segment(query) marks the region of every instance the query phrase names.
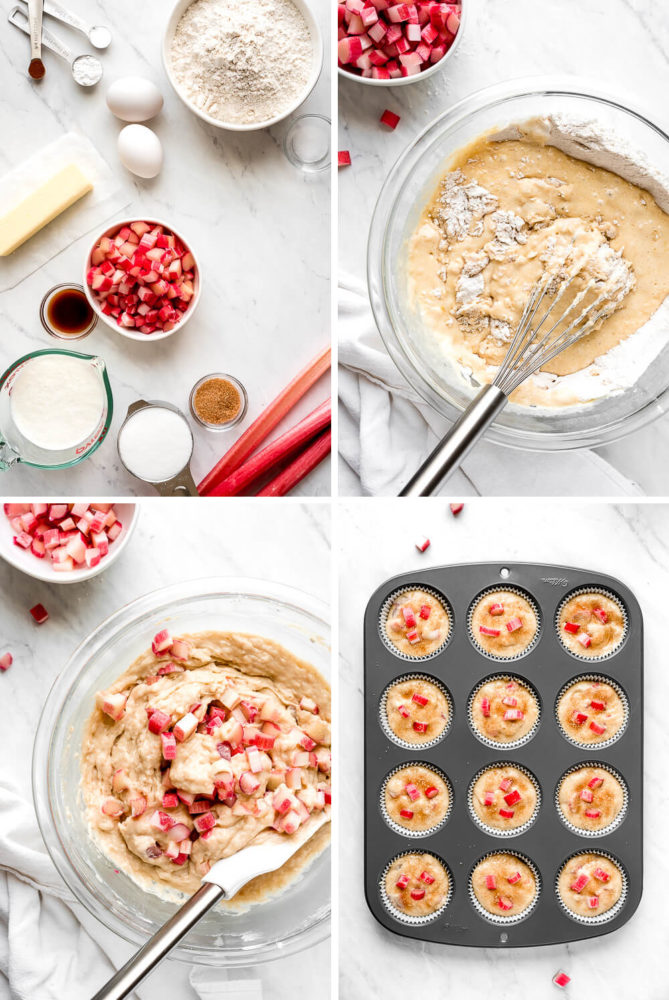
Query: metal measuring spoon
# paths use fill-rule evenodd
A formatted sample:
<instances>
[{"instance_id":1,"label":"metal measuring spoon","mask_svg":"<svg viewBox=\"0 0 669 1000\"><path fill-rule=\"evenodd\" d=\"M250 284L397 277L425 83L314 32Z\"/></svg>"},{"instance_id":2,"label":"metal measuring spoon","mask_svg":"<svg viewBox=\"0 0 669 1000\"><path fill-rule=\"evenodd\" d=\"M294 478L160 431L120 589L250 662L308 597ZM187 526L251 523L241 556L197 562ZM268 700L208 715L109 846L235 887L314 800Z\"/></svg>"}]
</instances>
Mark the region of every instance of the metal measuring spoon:
<instances>
[{"instance_id":1,"label":"metal measuring spoon","mask_svg":"<svg viewBox=\"0 0 669 1000\"><path fill-rule=\"evenodd\" d=\"M86 54L76 56L58 39L47 30L43 28L42 35L42 45L62 57L70 64L73 78L80 86L89 87L97 84L103 75L103 66L96 57ZM30 31L28 19L21 7L12 8L7 19L20 30L29 35Z\"/></svg>"},{"instance_id":2,"label":"metal measuring spoon","mask_svg":"<svg viewBox=\"0 0 669 1000\"><path fill-rule=\"evenodd\" d=\"M42 0L28 0L29 32L31 51L31 58L29 66L29 76L35 80L41 80L45 74L45 68L41 57L42 39L42 19L43 7Z\"/></svg>"},{"instance_id":3,"label":"metal measuring spoon","mask_svg":"<svg viewBox=\"0 0 669 1000\"><path fill-rule=\"evenodd\" d=\"M43 12L83 33L94 47L100 49L106 49L112 41L112 35L110 29L103 25L90 25L77 15L69 11L53 0L43 0ZM26 4L29 0L23 0Z\"/></svg>"}]
</instances>

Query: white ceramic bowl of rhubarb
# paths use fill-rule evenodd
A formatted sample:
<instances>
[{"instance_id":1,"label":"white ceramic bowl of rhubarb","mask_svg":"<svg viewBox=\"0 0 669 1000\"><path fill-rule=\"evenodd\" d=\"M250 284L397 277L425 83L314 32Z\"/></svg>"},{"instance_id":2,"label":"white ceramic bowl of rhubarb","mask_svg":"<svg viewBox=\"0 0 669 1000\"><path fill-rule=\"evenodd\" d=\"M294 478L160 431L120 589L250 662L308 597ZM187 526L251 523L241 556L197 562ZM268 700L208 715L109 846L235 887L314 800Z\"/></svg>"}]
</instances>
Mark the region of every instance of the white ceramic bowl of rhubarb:
<instances>
[{"instance_id":1,"label":"white ceramic bowl of rhubarb","mask_svg":"<svg viewBox=\"0 0 669 1000\"><path fill-rule=\"evenodd\" d=\"M271 127L289 116L301 106L310 94L318 81L323 66L323 40L318 26L306 0L292 0L294 5L304 17L310 32L312 41L312 63L308 79L303 90L297 99L274 117L262 122L246 124L225 122L211 116L194 105L180 88L172 70L171 59L172 44L178 23L184 13L195 0L177 0L169 19L163 36L162 53L164 68L169 81L178 97L194 114L209 124L221 129L240 131L256 131Z\"/></svg>"},{"instance_id":2,"label":"white ceramic bowl of rhubarb","mask_svg":"<svg viewBox=\"0 0 669 1000\"><path fill-rule=\"evenodd\" d=\"M13 540L16 533L4 512L0 508L0 557L23 573L41 581L60 584L78 583L88 580L109 568L122 553L134 532L139 514L139 505L127 503L113 504L116 514L123 527L121 533L115 541L110 543L108 553L97 566L90 568L76 568L69 572L55 571L48 557L40 559L29 550L16 545Z\"/></svg>"},{"instance_id":3,"label":"white ceramic bowl of rhubarb","mask_svg":"<svg viewBox=\"0 0 669 1000\"><path fill-rule=\"evenodd\" d=\"M99 320L119 335L140 342L156 342L167 338L180 331L191 318L199 302L201 293L201 273L197 256L190 242L170 224L162 220L151 218L135 218L117 220L97 236L86 256L83 274L83 286L89 302ZM194 294L187 309L171 331L146 334L135 332L130 328L125 328L118 324L115 317L105 315L101 309L100 302L88 284L87 277L92 264L91 256L102 238L116 236L120 229L139 221L145 222L154 226L161 226L177 237L188 251L192 254L195 262L194 281Z\"/></svg>"},{"instance_id":4,"label":"white ceramic bowl of rhubarb","mask_svg":"<svg viewBox=\"0 0 669 1000\"><path fill-rule=\"evenodd\" d=\"M445 65L458 47L465 27L470 0L462 0L462 7L460 17L460 24L452 45L439 61L420 73L410 76L387 80L382 80L365 77L349 71L344 67L338 67L338 72L341 77L366 85L378 87L394 87L423 82L443 69Z\"/></svg>"}]
</instances>

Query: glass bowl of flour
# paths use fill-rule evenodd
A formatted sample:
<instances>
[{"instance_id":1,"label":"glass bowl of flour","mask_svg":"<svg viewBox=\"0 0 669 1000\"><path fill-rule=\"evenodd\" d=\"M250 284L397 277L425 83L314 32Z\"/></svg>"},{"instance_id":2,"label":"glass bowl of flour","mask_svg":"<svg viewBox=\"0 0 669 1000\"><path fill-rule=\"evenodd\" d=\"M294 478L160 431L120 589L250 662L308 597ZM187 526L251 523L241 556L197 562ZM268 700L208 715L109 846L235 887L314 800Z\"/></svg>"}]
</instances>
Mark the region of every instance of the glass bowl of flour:
<instances>
[{"instance_id":1,"label":"glass bowl of flour","mask_svg":"<svg viewBox=\"0 0 669 1000\"><path fill-rule=\"evenodd\" d=\"M662 174L669 152L669 137L653 123L612 96L575 89L573 80L543 79L515 80L472 95L439 117L404 151L385 181L373 217L368 248L368 284L376 322L389 354L412 387L440 413L454 421L481 387L480 374L460 361L434 319L425 309L425 299L418 299L412 242L439 185L468 146L492 135L500 149L529 123L539 122L549 144L581 165L597 169L634 186L642 201L646 196L669 228L669 177ZM568 405L511 402L487 433L488 440L521 449L548 451L593 447L616 440L656 419L669 409L669 277L663 299L639 329L581 370L550 382L573 401ZM434 302L444 294L444 285L434 280Z\"/></svg>"},{"instance_id":2,"label":"glass bowl of flour","mask_svg":"<svg viewBox=\"0 0 669 1000\"><path fill-rule=\"evenodd\" d=\"M306 100L319 78L323 60L323 45L320 30L306 0L189 0L177 0L165 29L162 49L165 72L178 96L194 114L215 127L238 131L253 131L266 128L288 117Z\"/></svg>"}]
</instances>

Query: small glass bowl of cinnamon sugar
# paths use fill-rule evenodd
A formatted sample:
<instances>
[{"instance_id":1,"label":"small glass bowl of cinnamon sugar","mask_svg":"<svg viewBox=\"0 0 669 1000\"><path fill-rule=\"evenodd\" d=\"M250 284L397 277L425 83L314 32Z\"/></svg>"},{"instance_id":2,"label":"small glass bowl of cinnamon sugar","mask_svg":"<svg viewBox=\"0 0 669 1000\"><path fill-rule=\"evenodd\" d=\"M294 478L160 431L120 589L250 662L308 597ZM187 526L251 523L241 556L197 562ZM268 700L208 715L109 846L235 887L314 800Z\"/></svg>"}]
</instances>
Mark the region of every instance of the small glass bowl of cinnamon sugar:
<instances>
[{"instance_id":1,"label":"small glass bowl of cinnamon sugar","mask_svg":"<svg viewBox=\"0 0 669 1000\"><path fill-rule=\"evenodd\" d=\"M190 394L189 402L191 414L198 423L207 429L217 431L228 430L241 422L247 413L248 401L246 389L238 379L226 373L214 373L202 377L194 386Z\"/></svg>"}]
</instances>

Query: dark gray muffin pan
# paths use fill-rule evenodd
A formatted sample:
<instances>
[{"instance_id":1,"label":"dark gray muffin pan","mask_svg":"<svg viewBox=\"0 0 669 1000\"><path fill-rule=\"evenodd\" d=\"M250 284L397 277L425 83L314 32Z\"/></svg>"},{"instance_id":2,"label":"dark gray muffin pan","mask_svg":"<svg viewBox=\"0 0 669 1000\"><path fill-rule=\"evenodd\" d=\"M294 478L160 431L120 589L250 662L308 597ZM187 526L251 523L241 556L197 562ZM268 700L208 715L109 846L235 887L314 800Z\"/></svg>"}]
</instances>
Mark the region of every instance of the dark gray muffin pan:
<instances>
[{"instance_id":1,"label":"dark gray muffin pan","mask_svg":"<svg viewBox=\"0 0 669 1000\"><path fill-rule=\"evenodd\" d=\"M587 570L559 566L501 562L435 567L394 577L378 587L367 605L364 626L365 725L365 894L371 913L386 928L398 934L423 941L479 947L517 947L556 944L609 934L627 922L638 907L642 894L643 742L643 624L640 606L632 593L620 580ZM514 675L529 682L541 699L541 719L534 736L520 748L504 750L487 747L473 734L467 717L470 694L486 677L501 673ZM501 837L490 835L475 824L468 811L469 782L483 767L504 761L515 762L535 775L541 789L541 804L536 821L522 834ZM453 715L446 737L429 747L408 749L391 742L381 725L379 708L384 690L396 679L416 672L439 680L451 695ZM455 798L447 822L430 835L406 837L387 826L380 804L382 786L390 770L412 762L433 764L447 775ZM491 586L521 588L533 599L540 612L540 636L528 653L512 660L492 659L478 651L468 634L467 613L479 594ZM556 698L567 682L590 673L609 678L625 693L630 719L619 739L602 749L595 745L579 748L566 740L555 719ZM629 796L625 818L609 834L581 836L566 827L555 807L555 792L560 779L570 767L591 762L609 765L623 777ZM380 622L385 602L392 592L405 587L425 587L443 594L451 611L451 634L444 648L432 657L410 659L393 653L380 635ZM505 925L485 918L472 904L469 892L470 872L484 855L498 851L526 856L540 873L540 897L526 919ZM403 852L427 852L443 860L452 874L453 890L447 907L433 920L413 924L396 918L383 902L380 887L387 865ZM556 611L571 592L583 588L602 589L617 597L627 612L627 634L615 654L601 659L575 657L560 642L556 628ZM627 891L623 905L606 922L592 923L568 916L557 899L555 884L565 860L581 851L608 854L617 861L626 877Z\"/></svg>"}]
</instances>

